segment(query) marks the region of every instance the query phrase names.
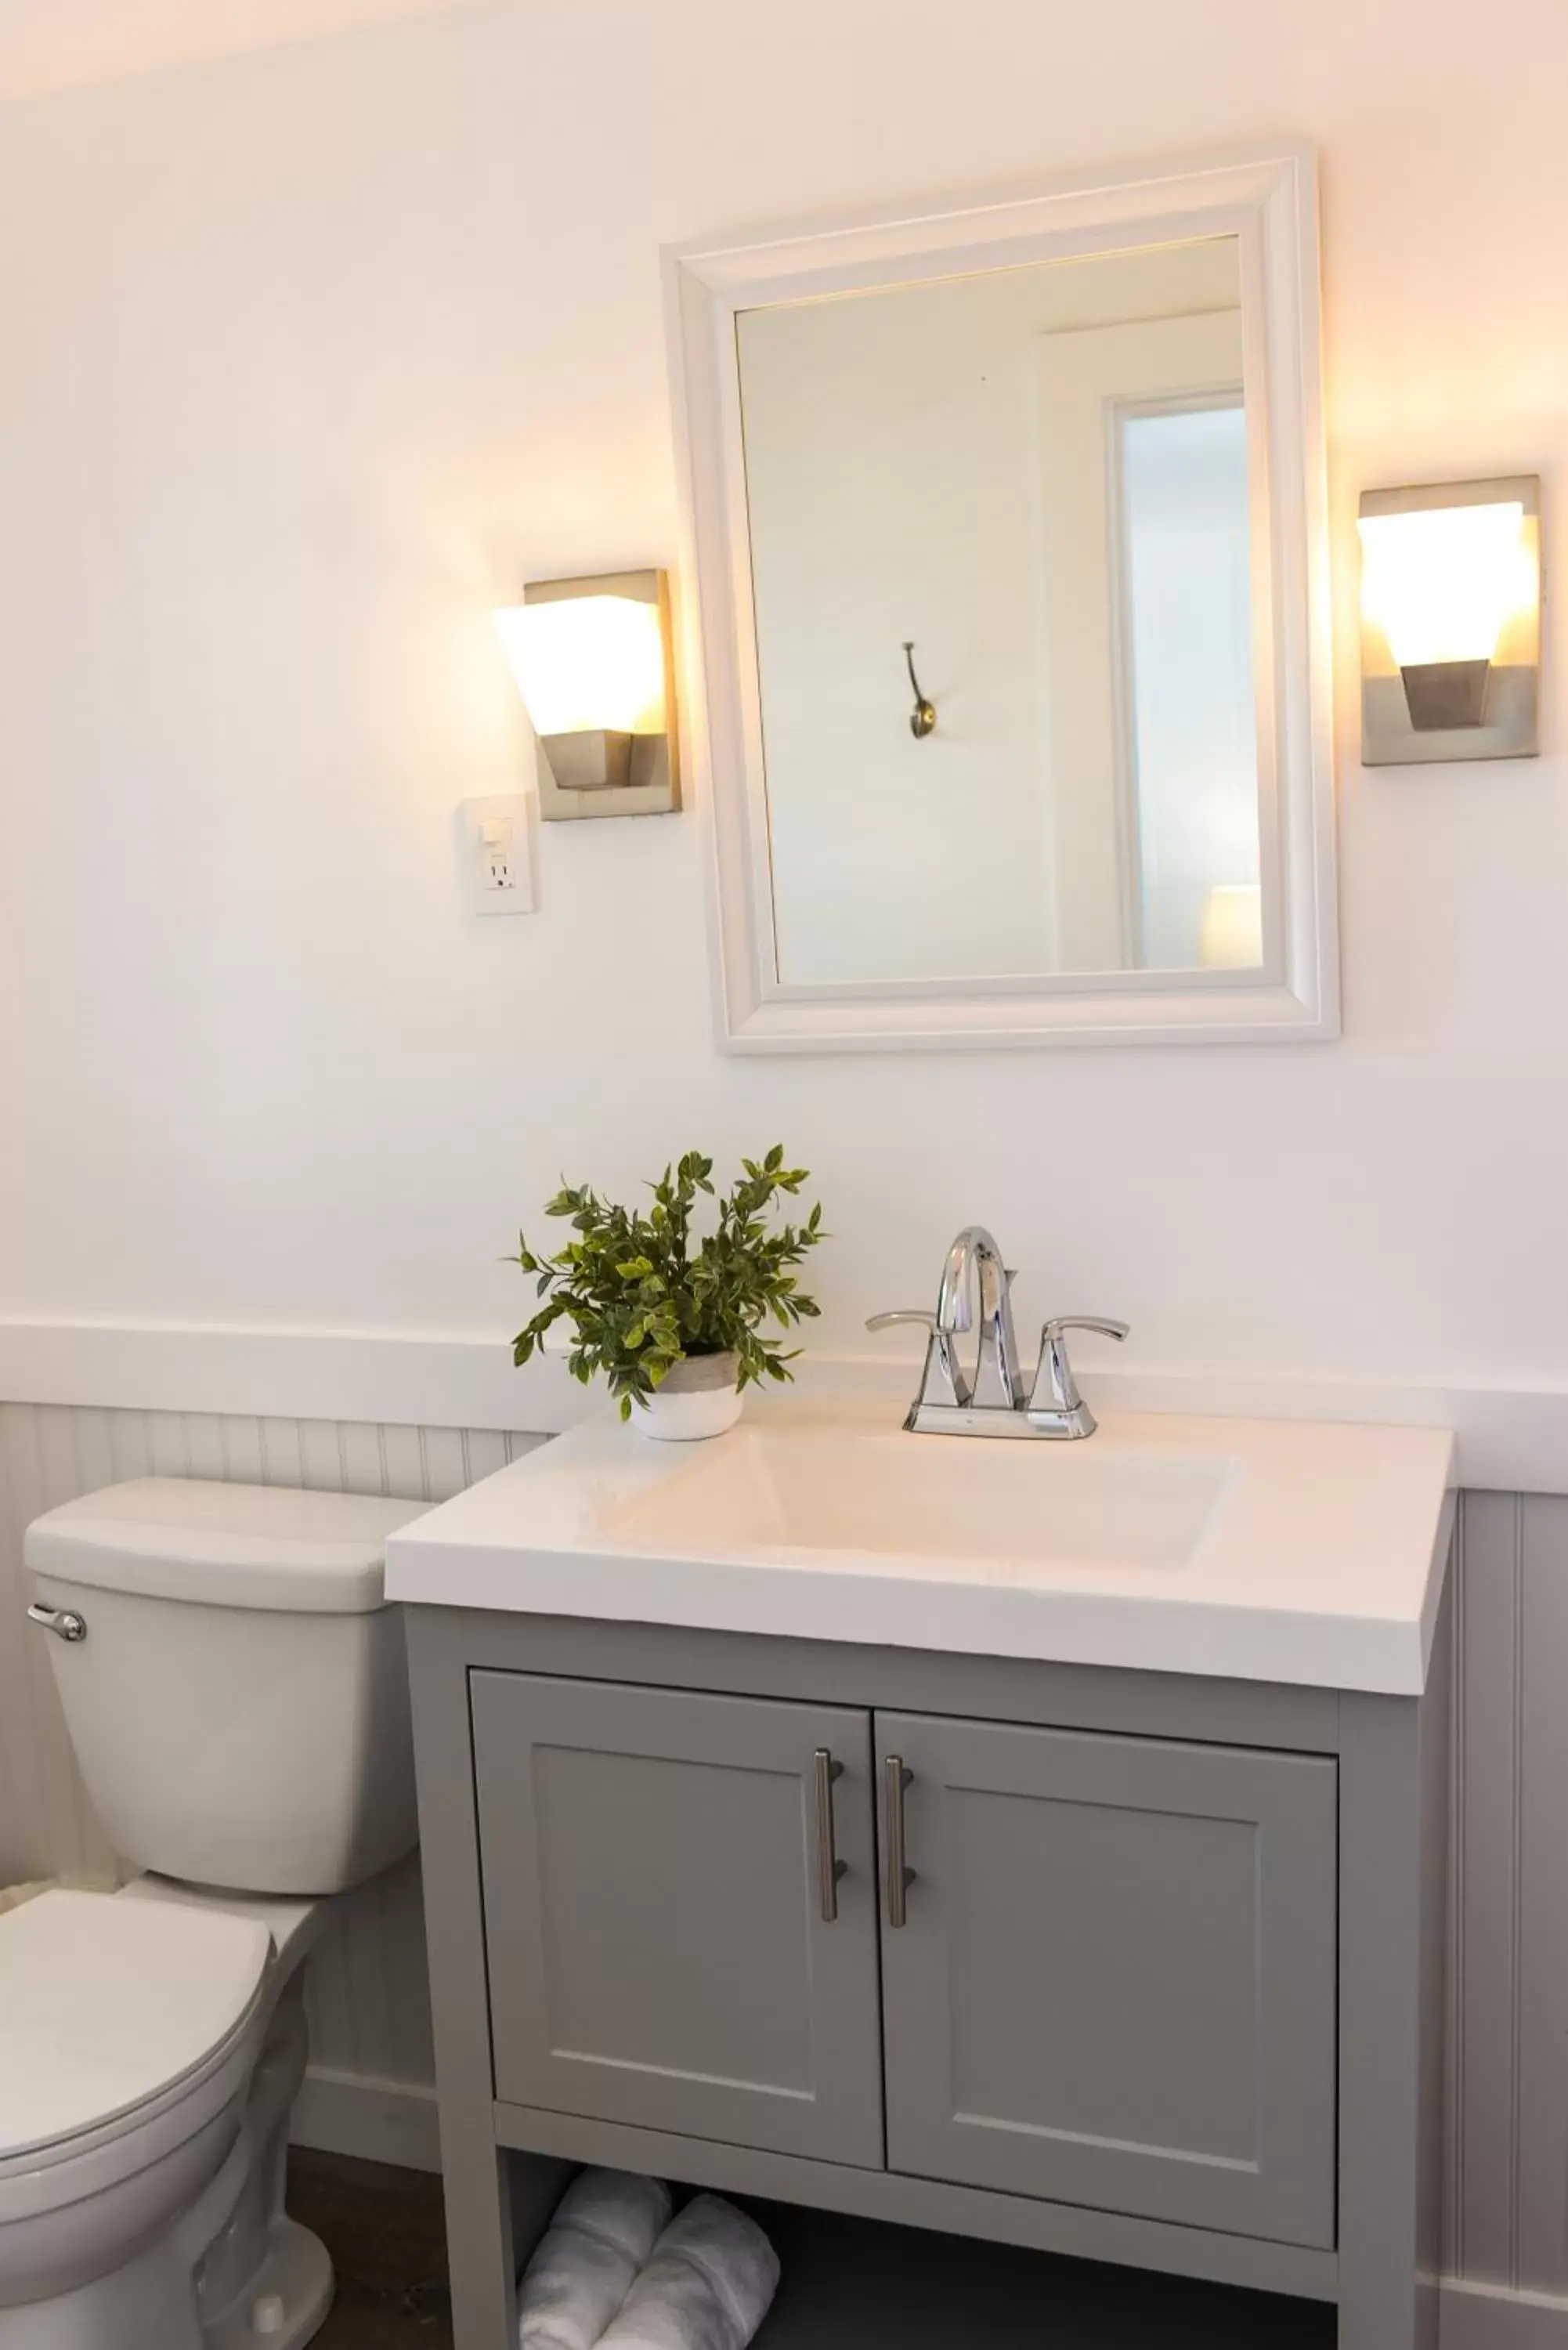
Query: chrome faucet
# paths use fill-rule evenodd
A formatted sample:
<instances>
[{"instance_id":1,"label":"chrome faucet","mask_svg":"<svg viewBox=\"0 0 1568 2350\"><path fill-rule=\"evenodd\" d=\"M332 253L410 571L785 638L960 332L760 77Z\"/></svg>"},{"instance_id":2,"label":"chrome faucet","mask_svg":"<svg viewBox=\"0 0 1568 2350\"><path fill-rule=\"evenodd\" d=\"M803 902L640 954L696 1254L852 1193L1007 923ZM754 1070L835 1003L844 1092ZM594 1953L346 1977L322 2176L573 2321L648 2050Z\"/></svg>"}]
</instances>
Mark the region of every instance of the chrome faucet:
<instances>
[{"instance_id":1,"label":"chrome faucet","mask_svg":"<svg viewBox=\"0 0 1568 2350\"><path fill-rule=\"evenodd\" d=\"M876 1315L866 1323L869 1332L909 1323L926 1328L929 1339L919 1389L904 1423L913 1432L1078 1440L1093 1434L1096 1424L1077 1387L1064 1341L1066 1331L1082 1327L1121 1341L1127 1336L1127 1325L1101 1317L1059 1316L1044 1323L1033 1386L1025 1396L1012 1315L1010 1291L1014 1274L1006 1268L996 1242L984 1227L969 1226L958 1234L947 1253L935 1313L906 1308ZM975 1327L974 1295L978 1295L979 1325L972 1384L962 1370L954 1340Z\"/></svg>"}]
</instances>

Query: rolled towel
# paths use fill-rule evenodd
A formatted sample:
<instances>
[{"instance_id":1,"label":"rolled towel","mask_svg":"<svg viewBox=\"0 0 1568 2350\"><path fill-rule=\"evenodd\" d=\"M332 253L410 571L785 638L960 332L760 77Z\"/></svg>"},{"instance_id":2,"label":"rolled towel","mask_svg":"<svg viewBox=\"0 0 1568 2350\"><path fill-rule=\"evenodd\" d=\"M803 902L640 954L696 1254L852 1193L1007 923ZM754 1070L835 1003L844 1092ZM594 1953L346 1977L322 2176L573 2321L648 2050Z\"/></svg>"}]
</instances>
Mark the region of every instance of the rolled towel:
<instances>
[{"instance_id":1,"label":"rolled towel","mask_svg":"<svg viewBox=\"0 0 1568 2350\"><path fill-rule=\"evenodd\" d=\"M762 2229L737 2208L717 2196L706 2194L696 2197L664 2230L602 2341L603 2350L746 2350L768 2312L781 2272L776 2253Z\"/></svg>"},{"instance_id":2,"label":"rolled towel","mask_svg":"<svg viewBox=\"0 0 1568 2350\"><path fill-rule=\"evenodd\" d=\"M595 2168L581 2173L565 2193L520 2282L519 2350L593 2350L623 2303L637 2274L649 2259L670 2216L672 2198L663 2183L640 2175Z\"/></svg>"}]
</instances>

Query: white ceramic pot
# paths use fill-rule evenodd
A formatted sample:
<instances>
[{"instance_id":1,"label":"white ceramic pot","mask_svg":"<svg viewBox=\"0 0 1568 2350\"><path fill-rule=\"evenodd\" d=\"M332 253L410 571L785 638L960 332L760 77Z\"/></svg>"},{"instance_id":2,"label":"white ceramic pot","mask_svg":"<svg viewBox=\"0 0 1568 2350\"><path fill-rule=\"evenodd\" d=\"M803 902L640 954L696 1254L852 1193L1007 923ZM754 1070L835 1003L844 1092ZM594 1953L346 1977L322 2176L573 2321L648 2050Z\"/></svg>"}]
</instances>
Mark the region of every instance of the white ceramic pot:
<instances>
[{"instance_id":1,"label":"white ceramic pot","mask_svg":"<svg viewBox=\"0 0 1568 2350\"><path fill-rule=\"evenodd\" d=\"M743 1399L736 1385L737 1362L733 1352L686 1357L671 1369L648 1403L633 1399L631 1423L643 1436L662 1440L692 1440L714 1437L732 1428L742 1413Z\"/></svg>"}]
</instances>

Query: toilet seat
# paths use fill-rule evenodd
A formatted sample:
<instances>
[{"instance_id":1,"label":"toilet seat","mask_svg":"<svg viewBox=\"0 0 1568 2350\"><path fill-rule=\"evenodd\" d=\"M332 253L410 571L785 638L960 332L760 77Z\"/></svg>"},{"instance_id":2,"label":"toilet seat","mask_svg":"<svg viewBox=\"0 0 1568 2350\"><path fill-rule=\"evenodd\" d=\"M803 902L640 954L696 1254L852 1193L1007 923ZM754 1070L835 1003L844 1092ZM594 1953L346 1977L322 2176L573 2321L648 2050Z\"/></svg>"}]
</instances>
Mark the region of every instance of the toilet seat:
<instances>
[{"instance_id":1,"label":"toilet seat","mask_svg":"<svg viewBox=\"0 0 1568 2350\"><path fill-rule=\"evenodd\" d=\"M55 2210L147 2168L211 2122L243 2090L271 2000L274 1951L265 1926L244 1916L56 1889L0 1918L0 2223Z\"/></svg>"}]
</instances>

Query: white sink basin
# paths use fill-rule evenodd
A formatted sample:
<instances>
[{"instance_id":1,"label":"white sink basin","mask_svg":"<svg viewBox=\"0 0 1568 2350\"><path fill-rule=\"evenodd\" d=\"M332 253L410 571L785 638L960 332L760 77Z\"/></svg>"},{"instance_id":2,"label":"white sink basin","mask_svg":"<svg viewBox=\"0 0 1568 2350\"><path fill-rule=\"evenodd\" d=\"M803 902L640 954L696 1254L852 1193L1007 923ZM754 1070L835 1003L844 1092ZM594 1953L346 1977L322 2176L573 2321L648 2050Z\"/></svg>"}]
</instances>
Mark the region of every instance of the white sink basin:
<instances>
[{"instance_id":1,"label":"white sink basin","mask_svg":"<svg viewBox=\"0 0 1568 2350\"><path fill-rule=\"evenodd\" d=\"M749 1400L745 1419L725 1437L691 1445L651 1441L606 1414L594 1417L391 1536L387 1595L409 1602L1408 1693L1421 1689L1433 1635L1452 1445L1444 1430L1109 1415L1085 1442L905 1434L897 1401Z\"/></svg>"},{"instance_id":2,"label":"white sink basin","mask_svg":"<svg viewBox=\"0 0 1568 2350\"><path fill-rule=\"evenodd\" d=\"M981 1441L903 1435L832 1435L758 1425L694 1449L674 1473L604 1516L602 1534L618 1546L642 1545L660 1555L742 1555L760 1547L822 1554L827 1560L862 1552L934 1562L987 1562L996 1575L1013 1582L1111 1567L1179 1570L1196 1555L1231 1481L1231 1464L1223 1459L1149 1454L1113 1442Z\"/></svg>"}]
</instances>

